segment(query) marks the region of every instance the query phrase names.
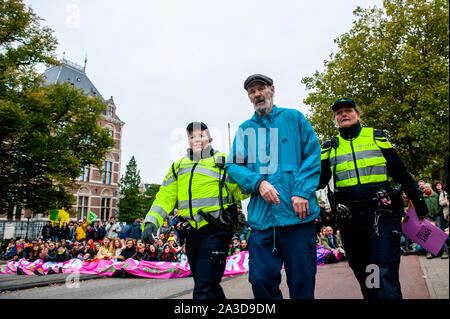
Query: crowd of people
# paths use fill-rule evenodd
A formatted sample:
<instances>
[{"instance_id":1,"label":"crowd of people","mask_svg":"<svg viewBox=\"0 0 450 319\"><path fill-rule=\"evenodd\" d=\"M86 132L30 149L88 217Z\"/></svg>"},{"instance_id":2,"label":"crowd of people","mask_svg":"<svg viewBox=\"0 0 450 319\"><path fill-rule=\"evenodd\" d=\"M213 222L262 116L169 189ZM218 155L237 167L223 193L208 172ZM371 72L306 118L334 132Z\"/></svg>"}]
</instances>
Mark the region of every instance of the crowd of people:
<instances>
[{"instance_id":1,"label":"crowd of people","mask_svg":"<svg viewBox=\"0 0 450 319\"><path fill-rule=\"evenodd\" d=\"M104 222L100 221L89 224L86 219L68 223L64 222L61 228L58 222L49 221L42 229L40 237L30 241L21 238L17 240L11 239L0 249L0 259L7 260L19 260L23 258L32 262L40 258L45 262L63 262L75 258L88 262L103 260L113 260L122 261L130 258L140 261L163 261L172 262L187 260L185 244L180 243L175 228L176 209L174 216L169 216L162 227L158 237L153 244L143 243L142 238L141 227L142 219L136 219L130 226L116 221L114 217ZM244 219L240 218L241 223L234 229L235 233L229 245L229 255L236 254L242 251L248 251L246 236L245 215Z\"/></svg>"},{"instance_id":2,"label":"crowd of people","mask_svg":"<svg viewBox=\"0 0 450 319\"><path fill-rule=\"evenodd\" d=\"M75 258L88 262L103 260L115 260L120 261L130 258L140 261L166 261L170 262L183 261L187 259L185 245L179 242L178 235L175 228L176 209L174 216L169 216L161 229L159 236L153 244L144 243L141 238L141 219L136 219L133 224L127 225L116 221L114 217L104 222L100 221L89 224L86 219L68 223L64 222L62 226L57 223L48 222L42 229L41 236L28 242L22 238L18 240L12 239L1 248L0 259L9 260L19 260L23 258L29 261L40 259L46 262L62 262ZM342 243L338 226L335 215L323 200L319 204L321 210L319 216L315 221L316 227L317 244L322 246L340 258L336 259L332 258L328 259L330 263L345 259L345 248ZM437 182L432 185L420 179L418 184L423 193L428 210L427 220L448 233L449 209L449 198L441 183ZM234 235L229 245L228 255L238 254L242 251L248 251L248 244L247 240L250 231L245 222L245 216L240 209L240 222L234 230ZM403 235L401 239L401 248L404 255L422 253L426 254L428 258L433 258L432 254L426 252L418 245ZM442 258L448 258L448 244L444 243L440 254ZM407 196L403 195L406 210L408 200Z\"/></svg>"}]
</instances>

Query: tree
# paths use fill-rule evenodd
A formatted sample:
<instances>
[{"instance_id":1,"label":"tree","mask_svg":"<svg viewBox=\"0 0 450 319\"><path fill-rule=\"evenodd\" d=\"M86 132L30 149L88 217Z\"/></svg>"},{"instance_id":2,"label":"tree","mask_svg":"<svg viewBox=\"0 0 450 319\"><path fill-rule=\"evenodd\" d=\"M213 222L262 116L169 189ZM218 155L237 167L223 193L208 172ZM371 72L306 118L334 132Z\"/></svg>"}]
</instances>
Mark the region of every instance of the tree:
<instances>
[{"instance_id":1,"label":"tree","mask_svg":"<svg viewBox=\"0 0 450 319\"><path fill-rule=\"evenodd\" d=\"M160 185L158 184L150 184L150 185L146 190L143 195L143 206L142 204L143 213L146 214L150 209L160 188Z\"/></svg>"},{"instance_id":2,"label":"tree","mask_svg":"<svg viewBox=\"0 0 450 319\"><path fill-rule=\"evenodd\" d=\"M137 163L134 156L132 157L127 165L125 175L121 178L119 183L120 191L120 201L118 205L119 211L119 220L127 222L127 224L134 222L135 218L140 218L144 216L142 205L143 205L143 199L139 187L141 183L140 173L137 168Z\"/></svg>"},{"instance_id":3,"label":"tree","mask_svg":"<svg viewBox=\"0 0 450 319\"><path fill-rule=\"evenodd\" d=\"M86 97L83 92L67 84L56 84L48 86L41 86L42 80L37 70L38 64L54 64L54 50L57 42L53 37L50 29L40 26L38 17L19 0L0 1L0 169L0 210L6 211L17 205L36 213L43 213L55 207L66 208L71 207L74 199L68 190L74 187L82 168L88 164L100 166L107 153L114 143L107 130L99 127L98 120L106 105L98 98Z\"/></svg>"},{"instance_id":4,"label":"tree","mask_svg":"<svg viewBox=\"0 0 450 319\"><path fill-rule=\"evenodd\" d=\"M448 107L449 103L449 17L448 2L443 0L385 0L381 10L375 7L367 9L357 8L354 12L355 18L352 29L335 40L339 50L325 61L323 72L316 71L312 77L306 77L301 80L310 92L304 103L311 106L311 113L308 117L322 143L337 134L330 105L339 97L352 97L363 110L362 122L367 126L383 129L411 172L417 177L435 177L443 166L448 149L449 129Z\"/></svg>"}]
</instances>

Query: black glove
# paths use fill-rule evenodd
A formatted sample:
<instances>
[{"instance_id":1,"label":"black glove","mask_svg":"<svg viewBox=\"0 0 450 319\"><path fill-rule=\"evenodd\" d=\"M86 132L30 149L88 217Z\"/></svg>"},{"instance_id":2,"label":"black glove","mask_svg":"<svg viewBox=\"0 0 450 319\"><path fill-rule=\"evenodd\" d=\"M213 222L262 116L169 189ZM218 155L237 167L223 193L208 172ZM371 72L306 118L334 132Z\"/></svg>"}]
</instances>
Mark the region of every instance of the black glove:
<instances>
[{"instance_id":1,"label":"black glove","mask_svg":"<svg viewBox=\"0 0 450 319\"><path fill-rule=\"evenodd\" d=\"M419 218L424 218L428 213L428 209L423 198L421 196L420 198L416 200L412 200L415 208L416 210L416 214L418 217Z\"/></svg>"},{"instance_id":2,"label":"black glove","mask_svg":"<svg viewBox=\"0 0 450 319\"><path fill-rule=\"evenodd\" d=\"M153 244L155 240L157 233L157 229L155 225L153 223L149 222L145 225L145 226L144 230L142 234L142 238L145 243Z\"/></svg>"}]
</instances>

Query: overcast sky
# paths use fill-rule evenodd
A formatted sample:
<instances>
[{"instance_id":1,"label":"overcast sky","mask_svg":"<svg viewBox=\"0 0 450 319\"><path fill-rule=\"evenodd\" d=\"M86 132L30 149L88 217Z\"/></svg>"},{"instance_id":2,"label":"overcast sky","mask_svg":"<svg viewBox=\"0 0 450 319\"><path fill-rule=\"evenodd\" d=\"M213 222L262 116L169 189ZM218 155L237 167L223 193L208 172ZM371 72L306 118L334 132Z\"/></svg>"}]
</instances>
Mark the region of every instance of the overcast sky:
<instances>
[{"instance_id":1,"label":"overcast sky","mask_svg":"<svg viewBox=\"0 0 450 319\"><path fill-rule=\"evenodd\" d=\"M333 40L351 29L355 7L382 6L382 0L344 0L234 1L194 0L150 1L26 0L36 14L45 20L41 23L51 28L59 42L58 55L83 66L87 54L87 75L105 99L113 96L119 118L126 123L122 132L122 159L121 176L132 155L136 158L142 181L149 183L161 183L172 162L183 156L187 147L185 128L190 121L201 120L210 127L214 139L213 148L228 153L228 132L227 123L231 123L232 133L243 122L253 115L253 109L243 88L244 79L250 74L261 73L272 77L275 87L275 104L281 107L295 108L307 114L309 108L302 103L308 93L301 81L303 77L312 75L317 70L323 70L323 63L337 48Z\"/></svg>"}]
</instances>

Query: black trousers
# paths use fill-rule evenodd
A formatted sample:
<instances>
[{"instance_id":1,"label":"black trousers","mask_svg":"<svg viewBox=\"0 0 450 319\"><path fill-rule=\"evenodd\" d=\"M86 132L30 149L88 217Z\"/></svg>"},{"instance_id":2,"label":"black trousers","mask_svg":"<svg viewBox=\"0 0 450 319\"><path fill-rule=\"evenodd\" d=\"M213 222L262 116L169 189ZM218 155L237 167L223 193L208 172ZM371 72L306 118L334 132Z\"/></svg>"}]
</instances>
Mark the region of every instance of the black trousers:
<instances>
[{"instance_id":1,"label":"black trousers","mask_svg":"<svg viewBox=\"0 0 450 319\"><path fill-rule=\"evenodd\" d=\"M226 299L220 283L225 270L228 247L231 241L232 236L231 232L218 230L209 224L197 230L193 230L186 239L186 251L191 272L194 279L193 299Z\"/></svg>"},{"instance_id":2,"label":"black trousers","mask_svg":"<svg viewBox=\"0 0 450 319\"><path fill-rule=\"evenodd\" d=\"M399 279L399 269L401 253L400 247L401 227L401 216L392 214L381 214L378 223L378 235L374 235L375 208L352 209L353 214L351 219L343 220L339 220L338 223L344 247L349 264L359 282L364 299L402 299L402 294Z\"/></svg>"}]
</instances>

